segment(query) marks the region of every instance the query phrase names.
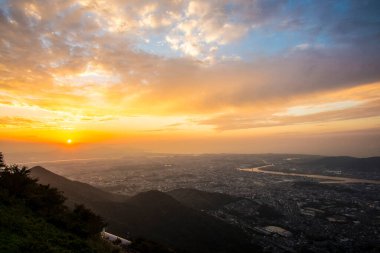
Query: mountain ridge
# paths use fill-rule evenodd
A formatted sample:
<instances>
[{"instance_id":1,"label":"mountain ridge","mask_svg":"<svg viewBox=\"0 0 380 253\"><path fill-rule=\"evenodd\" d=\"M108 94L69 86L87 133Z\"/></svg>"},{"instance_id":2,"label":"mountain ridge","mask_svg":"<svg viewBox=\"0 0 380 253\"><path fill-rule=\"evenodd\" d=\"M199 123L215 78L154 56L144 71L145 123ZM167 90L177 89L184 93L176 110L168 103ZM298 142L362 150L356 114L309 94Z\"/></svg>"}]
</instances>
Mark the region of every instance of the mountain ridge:
<instances>
[{"instance_id":1,"label":"mountain ridge","mask_svg":"<svg viewBox=\"0 0 380 253\"><path fill-rule=\"evenodd\" d=\"M40 166L35 166L30 169L31 173L31 177L38 179L40 184L49 184L56 187L66 195L70 196L67 201L69 206L75 204L73 203L82 204L91 202L108 201L121 202L125 201L128 197L121 195L119 195L107 192L87 184L77 181L71 180L50 171Z\"/></svg>"},{"instance_id":2,"label":"mountain ridge","mask_svg":"<svg viewBox=\"0 0 380 253\"><path fill-rule=\"evenodd\" d=\"M180 188L165 192L183 204L192 208L199 210L210 210L217 209L227 204L240 200L242 198L231 196L231 195L215 192L207 192L195 189L189 188Z\"/></svg>"},{"instance_id":3,"label":"mountain ridge","mask_svg":"<svg viewBox=\"0 0 380 253\"><path fill-rule=\"evenodd\" d=\"M84 204L89 207L96 213L105 218L108 223L108 229L113 233L125 237L133 236L146 238L185 252L214 253L218 252L222 253L229 252L260 252L261 248L250 242L250 238L241 230L237 227L233 226L205 213L194 209L183 204L168 194L155 190L141 193L121 201L105 200L104 198L92 199L94 198L87 199L77 193L82 190L99 193L96 188L86 184L66 179L41 167L42 168L34 168L34 174L32 169L32 175L37 175L42 182L47 183L63 191L68 199L80 200ZM75 188L75 191L68 189Z\"/></svg>"}]
</instances>

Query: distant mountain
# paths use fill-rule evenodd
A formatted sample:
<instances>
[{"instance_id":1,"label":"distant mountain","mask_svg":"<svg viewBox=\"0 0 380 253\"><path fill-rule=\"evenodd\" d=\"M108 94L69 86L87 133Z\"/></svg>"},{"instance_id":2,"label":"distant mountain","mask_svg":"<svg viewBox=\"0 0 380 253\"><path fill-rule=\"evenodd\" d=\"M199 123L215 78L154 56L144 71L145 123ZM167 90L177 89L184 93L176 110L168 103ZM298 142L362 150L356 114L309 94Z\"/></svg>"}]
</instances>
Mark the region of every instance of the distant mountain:
<instances>
[{"instance_id":1,"label":"distant mountain","mask_svg":"<svg viewBox=\"0 0 380 253\"><path fill-rule=\"evenodd\" d=\"M313 166L333 168L347 170L359 170L364 172L379 171L380 171L380 157L359 158L343 156L340 156L336 157L325 157L309 162L308 164Z\"/></svg>"},{"instance_id":2,"label":"distant mountain","mask_svg":"<svg viewBox=\"0 0 380 253\"><path fill-rule=\"evenodd\" d=\"M52 186L57 188L64 193L65 196L68 197L68 203L69 205L74 203L87 204L94 202L104 202L113 201L120 202L126 200L125 196L113 194L99 189L90 185L81 182L70 180L66 178L52 172L40 166L35 167L31 168L31 176L38 179L40 184L49 184ZM91 203L88 207L92 207Z\"/></svg>"},{"instance_id":3,"label":"distant mountain","mask_svg":"<svg viewBox=\"0 0 380 253\"><path fill-rule=\"evenodd\" d=\"M78 201L90 207L97 213L106 219L108 223L108 230L123 237L127 237L131 235L137 237L143 237L173 248L179 249L185 252L208 253L227 252L231 253L236 252L261 252L260 248L250 243L250 238L240 229L204 213L184 205L168 194L157 191L151 191L138 194L121 202L119 196L104 192L98 189L83 183L72 181L50 172L40 167L32 168L32 175L37 176L42 182L47 183L63 191L66 197L75 202ZM86 194L90 195L86 199Z\"/></svg>"},{"instance_id":4,"label":"distant mountain","mask_svg":"<svg viewBox=\"0 0 380 253\"><path fill-rule=\"evenodd\" d=\"M292 170L288 172L293 172L311 174L317 174L337 176L337 175L347 177L359 178L375 180L380 180L380 157L357 158L353 157L345 156L338 156L334 157L323 157L308 159L299 159L290 161L290 164L292 164ZM268 170L274 170L287 171L289 168L283 168L279 167L268 168Z\"/></svg>"},{"instance_id":5,"label":"distant mountain","mask_svg":"<svg viewBox=\"0 0 380 253\"><path fill-rule=\"evenodd\" d=\"M185 188L176 189L166 193L168 194L178 201L187 206L199 210L208 210L217 209L222 207L227 204L240 200L241 198L236 197L226 194L210 192L202 191L195 189Z\"/></svg>"}]
</instances>

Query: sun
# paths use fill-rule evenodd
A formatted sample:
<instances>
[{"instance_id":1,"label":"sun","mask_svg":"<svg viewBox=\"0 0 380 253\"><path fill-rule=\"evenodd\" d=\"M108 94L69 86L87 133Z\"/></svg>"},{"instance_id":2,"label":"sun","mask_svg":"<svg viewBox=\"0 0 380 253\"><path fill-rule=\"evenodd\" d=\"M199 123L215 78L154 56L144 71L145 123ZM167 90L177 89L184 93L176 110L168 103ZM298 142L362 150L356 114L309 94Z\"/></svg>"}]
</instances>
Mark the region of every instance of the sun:
<instances>
[{"instance_id":1,"label":"sun","mask_svg":"<svg viewBox=\"0 0 380 253\"><path fill-rule=\"evenodd\" d=\"M71 138L70 140L69 138L67 141L67 144L71 144L72 142Z\"/></svg>"}]
</instances>

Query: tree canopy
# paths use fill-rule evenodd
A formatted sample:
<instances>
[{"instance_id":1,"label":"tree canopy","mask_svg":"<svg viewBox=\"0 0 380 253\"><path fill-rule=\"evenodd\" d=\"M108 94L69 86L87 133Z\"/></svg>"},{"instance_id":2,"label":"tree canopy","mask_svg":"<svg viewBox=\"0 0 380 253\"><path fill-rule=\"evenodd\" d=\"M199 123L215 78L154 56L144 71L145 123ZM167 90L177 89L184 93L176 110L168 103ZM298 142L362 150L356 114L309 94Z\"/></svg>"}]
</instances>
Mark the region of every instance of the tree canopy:
<instances>
[{"instance_id":1,"label":"tree canopy","mask_svg":"<svg viewBox=\"0 0 380 253\"><path fill-rule=\"evenodd\" d=\"M4 162L2 154L0 152L0 162L1 166L0 177L0 252L100 252L113 252L114 247L101 240L99 236L102 229L105 225L104 220L89 209L80 204L71 209L64 205L65 198L61 192L51 186L39 184L37 179L31 178L29 168L16 165L7 166Z\"/></svg>"}]
</instances>

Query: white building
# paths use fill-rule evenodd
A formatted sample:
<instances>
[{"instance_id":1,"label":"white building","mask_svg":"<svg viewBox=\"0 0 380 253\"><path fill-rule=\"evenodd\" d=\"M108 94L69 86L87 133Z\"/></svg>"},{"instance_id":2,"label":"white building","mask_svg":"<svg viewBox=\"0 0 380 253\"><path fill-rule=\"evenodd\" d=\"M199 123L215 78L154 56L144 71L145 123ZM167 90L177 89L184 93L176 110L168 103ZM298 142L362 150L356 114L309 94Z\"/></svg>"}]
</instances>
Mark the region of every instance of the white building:
<instances>
[{"instance_id":1,"label":"white building","mask_svg":"<svg viewBox=\"0 0 380 253\"><path fill-rule=\"evenodd\" d=\"M132 242L126 239L112 234L105 231L105 229L104 227L102 233L101 231L101 236L102 238L111 242L116 242L114 241L120 240L120 245L127 246L125 245L130 245L131 243Z\"/></svg>"}]
</instances>

